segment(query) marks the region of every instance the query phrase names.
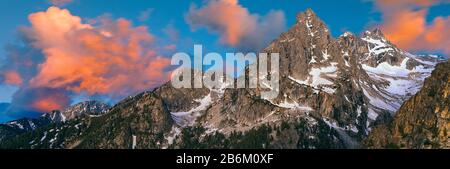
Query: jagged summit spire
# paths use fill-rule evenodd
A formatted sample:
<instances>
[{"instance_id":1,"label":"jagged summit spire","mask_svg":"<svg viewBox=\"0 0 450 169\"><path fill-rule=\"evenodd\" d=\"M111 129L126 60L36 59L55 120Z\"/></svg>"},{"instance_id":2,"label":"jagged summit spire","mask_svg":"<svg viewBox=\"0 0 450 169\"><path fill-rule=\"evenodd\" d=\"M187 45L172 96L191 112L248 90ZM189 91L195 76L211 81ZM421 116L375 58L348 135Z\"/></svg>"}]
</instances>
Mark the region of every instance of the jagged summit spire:
<instances>
[{"instance_id":1,"label":"jagged summit spire","mask_svg":"<svg viewBox=\"0 0 450 169\"><path fill-rule=\"evenodd\" d=\"M385 39L385 37L381 29L380 28L376 28L371 31L365 31L364 33L364 37L372 37L380 39Z\"/></svg>"},{"instance_id":2,"label":"jagged summit spire","mask_svg":"<svg viewBox=\"0 0 450 169\"><path fill-rule=\"evenodd\" d=\"M380 30L382 29L376 28L371 32L375 34L375 35L379 35L384 36L383 32Z\"/></svg>"},{"instance_id":3,"label":"jagged summit spire","mask_svg":"<svg viewBox=\"0 0 450 169\"><path fill-rule=\"evenodd\" d=\"M340 37L355 37L355 36L352 32L348 31L344 32Z\"/></svg>"},{"instance_id":4,"label":"jagged summit spire","mask_svg":"<svg viewBox=\"0 0 450 169\"><path fill-rule=\"evenodd\" d=\"M309 16L315 16L316 15L312 9L310 8L309 8L304 12Z\"/></svg>"},{"instance_id":5,"label":"jagged summit spire","mask_svg":"<svg viewBox=\"0 0 450 169\"><path fill-rule=\"evenodd\" d=\"M302 26L299 27L305 28L308 30L309 34L313 36L315 34L321 34L325 36L326 36L329 34L329 30L327 26L314 12L311 8L308 8L306 11L302 12L300 12L297 16L297 23Z\"/></svg>"},{"instance_id":6,"label":"jagged summit spire","mask_svg":"<svg viewBox=\"0 0 450 169\"><path fill-rule=\"evenodd\" d=\"M308 8L305 12L301 12L297 14L297 21L300 22L305 20L309 18L309 19L312 18L317 18L317 16L314 11L310 8Z\"/></svg>"}]
</instances>

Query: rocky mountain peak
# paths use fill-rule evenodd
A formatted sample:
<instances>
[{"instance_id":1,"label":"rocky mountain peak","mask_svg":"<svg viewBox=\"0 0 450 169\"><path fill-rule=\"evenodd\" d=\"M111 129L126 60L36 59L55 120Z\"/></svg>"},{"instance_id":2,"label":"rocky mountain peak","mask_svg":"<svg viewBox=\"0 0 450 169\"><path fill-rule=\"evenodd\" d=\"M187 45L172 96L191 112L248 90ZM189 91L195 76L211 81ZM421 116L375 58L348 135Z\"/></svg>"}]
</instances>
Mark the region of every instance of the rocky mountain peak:
<instances>
[{"instance_id":1,"label":"rocky mountain peak","mask_svg":"<svg viewBox=\"0 0 450 169\"><path fill-rule=\"evenodd\" d=\"M66 117L71 118L75 118L79 116L84 114L95 115L100 115L106 113L110 107L110 106L104 103L97 101L86 101L74 105L70 107L63 111L63 113Z\"/></svg>"},{"instance_id":2,"label":"rocky mountain peak","mask_svg":"<svg viewBox=\"0 0 450 169\"><path fill-rule=\"evenodd\" d=\"M346 31L348 32L344 32L342 35L341 34L337 40L338 43L344 46L341 46L341 48L357 48L358 46L362 46L362 44L357 44L362 40L357 36L352 33L353 32ZM355 50L353 49L348 49L351 50Z\"/></svg>"},{"instance_id":3,"label":"rocky mountain peak","mask_svg":"<svg viewBox=\"0 0 450 169\"><path fill-rule=\"evenodd\" d=\"M297 21L302 21L306 19L304 18L311 17L317 18L317 16L314 11L310 8L308 8L305 12L301 12L297 14Z\"/></svg>"},{"instance_id":4,"label":"rocky mountain peak","mask_svg":"<svg viewBox=\"0 0 450 169\"><path fill-rule=\"evenodd\" d=\"M377 54L381 54L386 53L390 55L393 55L388 53L392 52L402 52L402 51L389 41L385 36L381 29L377 28L376 28L371 31L368 30L364 32L361 38L363 40L369 43L369 48L375 50L379 49L379 52L374 52Z\"/></svg>"},{"instance_id":5,"label":"rocky mountain peak","mask_svg":"<svg viewBox=\"0 0 450 169\"><path fill-rule=\"evenodd\" d=\"M347 31L343 33L340 37L341 38L356 38L356 36L351 32Z\"/></svg>"},{"instance_id":6,"label":"rocky mountain peak","mask_svg":"<svg viewBox=\"0 0 450 169\"><path fill-rule=\"evenodd\" d=\"M57 110L53 110L53 111L49 113L46 113L40 117L42 117L42 119L46 119L52 122L62 122L66 121L66 117L60 112L62 111Z\"/></svg>"},{"instance_id":7,"label":"rocky mountain peak","mask_svg":"<svg viewBox=\"0 0 450 169\"><path fill-rule=\"evenodd\" d=\"M97 101L84 101L86 102L81 102L70 107L69 107L62 111L58 110L55 110L49 113L44 114L42 117L46 119L48 119L52 122L64 122L68 120L74 119L85 115L94 116L98 116L107 113L110 108L110 106L104 103Z\"/></svg>"},{"instance_id":8,"label":"rocky mountain peak","mask_svg":"<svg viewBox=\"0 0 450 169\"><path fill-rule=\"evenodd\" d=\"M285 77L291 76L297 79L301 79L305 80L310 69L315 64L319 64L326 61L330 61L332 59L328 52L329 45L333 40L330 34L330 32L326 24L310 9L300 13L297 16L297 23L286 32L282 34L279 38L272 42L263 52L270 53L280 53L280 74Z\"/></svg>"},{"instance_id":9,"label":"rocky mountain peak","mask_svg":"<svg viewBox=\"0 0 450 169\"><path fill-rule=\"evenodd\" d=\"M371 31L365 31L363 35L363 37L371 37L375 39L386 39L384 34L381 29L377 28L376 28Z\"/></svg>"},{"instance_id":10,"label":"rocky mountain peak","mask_svg":"<svg viewBox=\"0 0 450 169\"><path fill-rule=\"evenodd\" d=\"M386 62L392 65L400 66L402 62L406 57L405 52L400 49L389 41L384 35L381 29L377 28L371 31L365 31L361 39L365 42L367 50L366 54L361 58L363 62L368 64L373 67L377 67L381 63Z\"/></svg>"},{"instance_id":11,"label":"rocky mountain peak","mask_svg":"<svg viewBox=\"0 0 450 169\"><path fill-rule=\"evenodd\" d=\"M302 12L297 15L297 23L302 26L298 28L306 28L310 36L319 35L319 36L323 34L324 36L329 35L329 30L325 23L316 15L312 9L308 9L304 12Z\"/></svg>"}]
</instances>

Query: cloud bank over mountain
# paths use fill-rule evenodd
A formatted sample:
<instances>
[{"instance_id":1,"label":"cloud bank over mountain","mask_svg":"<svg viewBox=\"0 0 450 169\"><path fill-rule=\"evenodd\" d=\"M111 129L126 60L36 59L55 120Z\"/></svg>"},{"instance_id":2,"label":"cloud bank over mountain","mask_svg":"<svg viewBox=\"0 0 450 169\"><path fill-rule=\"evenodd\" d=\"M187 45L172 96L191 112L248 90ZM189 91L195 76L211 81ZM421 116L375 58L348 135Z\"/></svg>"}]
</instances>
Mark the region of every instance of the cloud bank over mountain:
<instances>
[{"instance_id":1,"label":"cloud bank over mountain","mask_svg":"<svg viewBox=\"0 0 450 169\"><path fill-rule=\"evenodd\" d=\"M133 26L131 21L122 18L115 20L108 18L98 18L91 24L83 23L82 18L71 14L68 10L50 6L47 11L29 14L30 27L24 27L20 30L23 37L24 46L10 46L8 58L9 64L2 67L3 83L20 87L19 91L13 96L12 107L29 111L48 112L52 110L64 108L69 104L71 96L82 93L89 95L106 95L113 98L121 98L159 85L168 79L166 68L169 64L169 59L158 54L157 50L151 47L155 38L145 26Z\"/></svg>"},{"instance_id":2,"label":"cloud bank over mountain","mask_svg":"<svg viewBox=\"0 0 450 169\"><path fill-rule=\"evenodd\" d=\"M201 28L205 28L211 32L220 35L220 43L232 46L242 50L257 51L261 49L286 29L286 24L284 12L280 10L273 10L263 16L256 14L250 13L248 9L239 4L237 0L215 0L206 2L202 7L197 7L194 3L190 8L185 18L187 23L195 30Z\"/></svg>"},{"instance_id":3,"label":"cloud bank over mountain","mask_svg":"<svg viewBox=\"0 0 450 169\"><path fill-rule=\"evenodd\" d=\"M401 48L413 51L441 52L448 56L450 53L450 39L447 37L450 37L450 16L439 16L432 18L432 22L427 22L427 18L431 7L444 3L449 3L449 1L443 0L394 0L396 1L388 0L376 0L375 4L377 8L382 14L382 22L380 26L383 30L389 40L396 44Z\"/></svg>"}]
</instances>

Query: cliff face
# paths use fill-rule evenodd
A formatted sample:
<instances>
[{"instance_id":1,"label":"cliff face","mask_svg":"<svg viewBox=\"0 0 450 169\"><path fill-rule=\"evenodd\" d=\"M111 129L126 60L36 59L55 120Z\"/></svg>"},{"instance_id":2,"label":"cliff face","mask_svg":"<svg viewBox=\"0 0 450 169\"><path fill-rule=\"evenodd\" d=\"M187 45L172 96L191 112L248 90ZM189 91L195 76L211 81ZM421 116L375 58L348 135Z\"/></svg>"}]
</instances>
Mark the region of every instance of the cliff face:
<instances>
[{"instance_id":1,"label":"cliff face","mask_svg":"<svg viewBox=\"0 0 450 169\"><path fill-rule=\"evenodd\" d=\"M366 145L370 148L450 148L450 115L449 111L450 101L450 62L448 61L444 63L438 64L431 77L427 78L422 89L414 96L406 102L402 106L397 113L392 123L388 125L380 126L374 129L365 142Z\"/></svg>"},{"instance_id":2,"label":"cliff face","mask_svg":"<svg viewBox=\"0 0 450 169\"><path fill-rule=\"evenodd\" d=\"M88 121L86 133L77 138L76 138L65 143L65 147L90 148L108 148L121 149L138 148L142 149L147 148L155 148L159 142L163 139L163 133L169 130L172 125L172 120L160 97L151 92L147 92L125 100L114 106L108 114L97 118L92 118Z\"/></svg>"}]
</instances>

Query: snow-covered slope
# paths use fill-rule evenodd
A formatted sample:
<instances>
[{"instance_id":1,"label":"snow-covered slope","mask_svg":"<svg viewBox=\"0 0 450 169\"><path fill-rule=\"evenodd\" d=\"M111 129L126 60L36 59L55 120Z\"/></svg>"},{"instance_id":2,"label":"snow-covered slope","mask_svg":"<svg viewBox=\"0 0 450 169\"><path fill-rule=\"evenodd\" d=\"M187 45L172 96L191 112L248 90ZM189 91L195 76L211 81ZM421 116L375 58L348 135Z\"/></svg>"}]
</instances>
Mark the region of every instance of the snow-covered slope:
<instances>
[{"instance_id":1,"label":"snow-covered slope","mask_svg":"<svg viewBox=\"0 0 450 169\"><path fill-rule=\"evenodd\" d=\"M367 31L361 39L367 43L367 47L369 51L360 61L363 69L369 76L373 84L361 83L360 84L365 95L369 100L369 117L372 121L376 119L380 111L387 111L393 114L398 110L404 101L419 91L422 86L424 79L430 76L436 64L443 60L429 56L416 56L399 49L388 41L384 37L380 30L377 29L371 32Z\"/></svg>"}]
</instances>

